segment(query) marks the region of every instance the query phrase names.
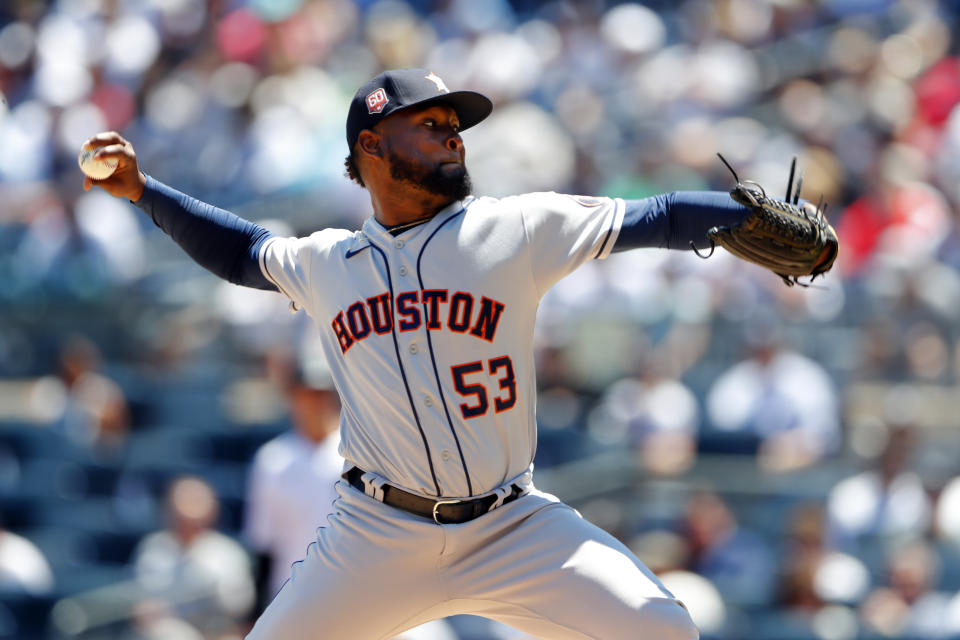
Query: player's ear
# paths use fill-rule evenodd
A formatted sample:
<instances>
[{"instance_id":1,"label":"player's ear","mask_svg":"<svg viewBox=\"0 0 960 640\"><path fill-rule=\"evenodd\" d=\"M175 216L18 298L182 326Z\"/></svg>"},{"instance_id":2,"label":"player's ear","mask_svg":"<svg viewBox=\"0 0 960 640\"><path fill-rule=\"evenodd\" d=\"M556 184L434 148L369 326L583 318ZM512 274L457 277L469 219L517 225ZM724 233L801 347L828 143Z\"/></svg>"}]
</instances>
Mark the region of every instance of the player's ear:
<instances>
[{"instance_id":1,"label":"player's ear","mask_svg":"<svg viewBox=\"0 0 960 640\"><path fill-rule=\"evenodd\" d=\"M357 144L361 152L370 155L378 157L382 157L383 153L381 141L381 137L377 132L370 130L364 130L359 133Z\"/></svg>"}]
</instances>

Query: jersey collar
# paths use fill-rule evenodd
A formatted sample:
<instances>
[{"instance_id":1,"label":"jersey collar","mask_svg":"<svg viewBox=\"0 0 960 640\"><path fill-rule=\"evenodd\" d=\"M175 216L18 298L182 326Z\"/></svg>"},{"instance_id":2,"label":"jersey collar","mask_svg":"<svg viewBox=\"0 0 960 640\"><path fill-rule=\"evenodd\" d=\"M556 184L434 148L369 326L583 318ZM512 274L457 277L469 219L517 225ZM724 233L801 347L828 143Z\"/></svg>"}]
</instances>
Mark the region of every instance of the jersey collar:
<instances>
[{"instance_id":1,"label":"jersey collar","mask_svg":"<svg viewBox=\"0 0 960 640\"><path fill-rule=\"evenodd\" d=\"M395 244L398 239L406 242L414 240L420 236L425 237L434 229L451 215L455 214L468 207L476 198L469 195L466 199L454 201L442 209L429 220L424 223L403 231L395 236L372 216L365 221L362 227L362 235L379 246Z\"/></svg>"}]
</instances>

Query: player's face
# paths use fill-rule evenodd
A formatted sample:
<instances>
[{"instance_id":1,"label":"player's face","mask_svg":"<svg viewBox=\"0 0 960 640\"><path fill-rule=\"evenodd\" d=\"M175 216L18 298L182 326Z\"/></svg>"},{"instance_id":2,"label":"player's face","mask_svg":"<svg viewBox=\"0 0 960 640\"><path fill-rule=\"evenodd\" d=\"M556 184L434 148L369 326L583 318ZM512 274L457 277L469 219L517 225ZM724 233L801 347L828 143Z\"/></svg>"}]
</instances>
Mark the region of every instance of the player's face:
<instances>
[{"instance_id":1,"label":"player's face","mask_svg":"<svg viewBox=\"0 0 960 640\"><path fill-rule=\"evenodd\" d=\"M454 109L446 105L435 105L420 109L407 109L392 115L378 125L378 129L382 127L383 145L390 168L390 175L394 180L415 185L431 193L451 199L462 199L471 193L471 184L465 165L465 150L459 131L459 120Z\"/></svg>"}]
</instances>

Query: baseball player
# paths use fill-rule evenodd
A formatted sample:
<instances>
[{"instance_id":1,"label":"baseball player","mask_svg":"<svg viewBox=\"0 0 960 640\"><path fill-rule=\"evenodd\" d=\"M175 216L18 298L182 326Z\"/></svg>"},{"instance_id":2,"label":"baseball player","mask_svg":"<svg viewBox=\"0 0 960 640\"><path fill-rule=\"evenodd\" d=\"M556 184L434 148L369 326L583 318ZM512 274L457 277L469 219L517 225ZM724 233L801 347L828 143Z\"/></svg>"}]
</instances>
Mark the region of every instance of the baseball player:
<instances>
[{"instance_id":1,"label":"baseball player","mask_svg":"<svg viewBox=\"0 0 960 640\"><path fill-rule=\"evenodd\" d=\"M490 99L473 91L449 91L440 77L423 68L383 72L357 90L347 116L348 175L369 190L373 213L360 230L325 229L303 238L277 238L263 228L178 192L139 171L133 146L115 132L91 137L101 159L117 158L118 170L105 181L84 181L131 200L203 267L236 284L279 291L314 319L342 404L340 453L346 461L334 511L250 634L249 639L388 638L426 621L454 614L475 614L503 622L536 637L559 639L617 639L688 640L699 636L685 608L625 546L553 496L536 489L531 478L536 443L535 390L532 338L538 301L552 285L585 262L636 247L687 248L691 241L705 246L708 228L741 222L748 210L721 192L670 193L638 201L534 192L500 199L472 195L460 132L481 122L493 110Z\"/></svg>"}]
</instances>

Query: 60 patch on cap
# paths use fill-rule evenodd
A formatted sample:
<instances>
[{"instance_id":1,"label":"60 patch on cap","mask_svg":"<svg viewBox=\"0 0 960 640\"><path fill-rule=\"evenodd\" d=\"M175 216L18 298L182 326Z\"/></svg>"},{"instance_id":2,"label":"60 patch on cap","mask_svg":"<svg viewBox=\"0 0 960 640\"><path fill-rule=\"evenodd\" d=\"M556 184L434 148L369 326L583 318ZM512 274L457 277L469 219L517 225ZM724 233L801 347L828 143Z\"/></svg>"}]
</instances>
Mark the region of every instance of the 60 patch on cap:
<instances>
[{"instance_id":1,"label":"60 patch on cap","mask_svg":"<svg viewBox=\"0 0 960 640\"><path fill-rule=\"evenodd\" d=\"M379 88L367 95L366 102L369 114L377 114L381 113L383 109L389 101L387 94L383 88Z\"/></svg>"},{"instance_id":2,"label":"60 patch on cap","mask_svg":"<svg viewBox=\"0 0 960 640\"><path fill-rule=\"evenodd\" d=\"M346 125L347 143L352 150L361 130L373 128L380 120L399 110L416 105L425 106L432 104L449 104L457 113L462 131L484 120L492 110L492 102L485 95L472 91L450 91L442 79L431 71L419 68L387 70L359 88L351 103Z\"/></svg>"}]
</instances>

